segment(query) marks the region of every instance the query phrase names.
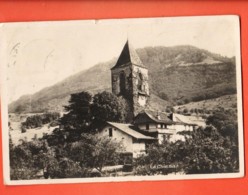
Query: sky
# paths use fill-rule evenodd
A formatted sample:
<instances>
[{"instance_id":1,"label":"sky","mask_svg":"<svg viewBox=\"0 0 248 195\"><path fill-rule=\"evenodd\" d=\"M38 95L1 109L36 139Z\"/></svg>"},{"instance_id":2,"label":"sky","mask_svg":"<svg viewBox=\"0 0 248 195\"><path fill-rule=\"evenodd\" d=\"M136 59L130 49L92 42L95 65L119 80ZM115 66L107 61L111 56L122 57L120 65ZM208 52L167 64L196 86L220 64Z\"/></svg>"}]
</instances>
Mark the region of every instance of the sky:
<instances>
[{"instance_id":1,"label":"sky","mask_svg":"<svg viewBox=\"0 0 248 195\"><path fill-rule=\"evenodd\" d=\"M100 62L104 62L112 59L118 57L127 39L136 49L148 46L162 46L191 45L217 53L229 57L235 56L239 48L239 26L238 18L234 16L218 16L214 17L181 17L167 18L145 19L102 20L80 21L46 22L10 23L1 24L0 29L0 39L1 65L6 72L2 75L7 86L9 103L26 94L32 94L44 88L52 85L78 72L89 68Z\"/></svg>"}]
</instances>

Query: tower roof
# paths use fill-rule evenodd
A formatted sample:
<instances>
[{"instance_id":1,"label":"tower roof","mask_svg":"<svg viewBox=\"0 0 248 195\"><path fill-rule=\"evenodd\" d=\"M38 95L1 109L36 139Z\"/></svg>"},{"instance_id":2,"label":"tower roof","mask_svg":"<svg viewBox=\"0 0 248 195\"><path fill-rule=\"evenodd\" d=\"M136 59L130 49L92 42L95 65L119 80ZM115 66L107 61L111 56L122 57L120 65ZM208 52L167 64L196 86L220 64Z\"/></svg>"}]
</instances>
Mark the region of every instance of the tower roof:
<instances>
[{"instance_id":1,"label":"tower roof","mask_svg":"<svg viewBox=\"0 0 248 195\"><path fill-rule=\"evenodd\" d=\"M144 67L145 69L145 67L139 57L136 51L130 44L127 39L127 41L126 44L125 44L121 53L117 61L117 62L113 68L112 66L112 69L124 66L128 63L142 67Z\"/></svg>"}]
</instances>

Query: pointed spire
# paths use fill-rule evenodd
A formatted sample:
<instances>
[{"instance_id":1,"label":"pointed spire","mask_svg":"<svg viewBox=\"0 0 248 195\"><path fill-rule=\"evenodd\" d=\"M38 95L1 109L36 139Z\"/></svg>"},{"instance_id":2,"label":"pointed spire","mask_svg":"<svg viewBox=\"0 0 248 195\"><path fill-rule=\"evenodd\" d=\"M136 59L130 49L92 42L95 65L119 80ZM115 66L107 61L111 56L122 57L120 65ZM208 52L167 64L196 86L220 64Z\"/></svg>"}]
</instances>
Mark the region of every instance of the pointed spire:
<instances>
[{"instance_id":1,"label":"pointed spire","mask_svg":"<svg viewBox=\"0 0 248 195\"><path fill-rule=\"evenodd\" d=\"M145 69L145 67L141 61L136 51L130 44L128 40L127 40L126 44L125 44L121 53L118 59L116 64L115 65L112 69L124 66L130 63L134 65L141 66L139 67L144 67Z\"/></svg>"}]
</instances>

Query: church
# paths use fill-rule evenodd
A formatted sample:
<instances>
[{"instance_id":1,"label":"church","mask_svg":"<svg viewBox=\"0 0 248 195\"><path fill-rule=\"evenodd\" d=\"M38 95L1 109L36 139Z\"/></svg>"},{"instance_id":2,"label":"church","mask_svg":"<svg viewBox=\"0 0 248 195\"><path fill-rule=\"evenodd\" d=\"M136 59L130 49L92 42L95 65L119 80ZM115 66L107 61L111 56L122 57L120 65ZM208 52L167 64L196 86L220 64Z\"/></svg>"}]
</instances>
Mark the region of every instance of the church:
<instances>
[{"instance_id":1,"label":"church","mask_svg":"<svg viewBox=\"0 0 248 195\"><path fill-rule=\"evenodd\" d=\"M199 123L200 119L195 121L186 116L173 113L169 114L164 112L152 110L149 106L149 99L150 95L149 90L148 69L144 66L135 49L130 45L129 41L127 41L115 65L111 69L112 93L118 96L122 96L128 102L129 108L129 112L127 118L130 123L126 124L107 121L105 127L100 132L100 134L111 137L113 139L121 142L126 151L133 153L133 157L137 157L141 154L145 153L147 144L156 142L161 143L164 141L170 141L183 140L185 137L177 133L181 131L192 131L199 126L204 126L204 121Z\"/></svg>"}]
</instances>

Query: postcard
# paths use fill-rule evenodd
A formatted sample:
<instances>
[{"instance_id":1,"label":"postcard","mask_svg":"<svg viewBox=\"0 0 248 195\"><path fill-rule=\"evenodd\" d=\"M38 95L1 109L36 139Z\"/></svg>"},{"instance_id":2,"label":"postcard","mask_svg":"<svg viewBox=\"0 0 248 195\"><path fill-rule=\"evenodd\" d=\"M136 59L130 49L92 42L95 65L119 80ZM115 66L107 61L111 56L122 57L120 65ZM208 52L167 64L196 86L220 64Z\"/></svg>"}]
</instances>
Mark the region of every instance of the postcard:
<instances>
[{"instance_id":1,"label":"postcard","mask_svg":"<svg viewBox=\"0 0 248 195\"><path fill-rule=\"evenodd\" d=\"M4 23L0 25L1 91L1 105L4 171L4 180L6 185L49 184L54 183L103 182L223 178L236 178L244 176L243 118L242 107L242 85L239 17L233 15L219 16L171 17L155 18L67 21Z\"/></svg>"}]
</instances>

